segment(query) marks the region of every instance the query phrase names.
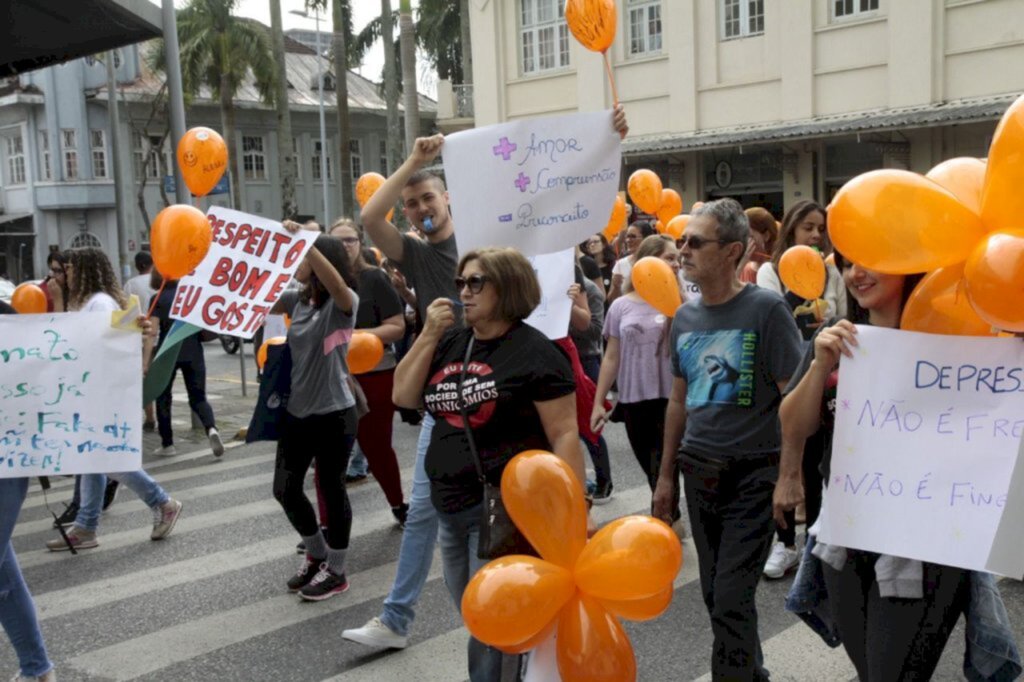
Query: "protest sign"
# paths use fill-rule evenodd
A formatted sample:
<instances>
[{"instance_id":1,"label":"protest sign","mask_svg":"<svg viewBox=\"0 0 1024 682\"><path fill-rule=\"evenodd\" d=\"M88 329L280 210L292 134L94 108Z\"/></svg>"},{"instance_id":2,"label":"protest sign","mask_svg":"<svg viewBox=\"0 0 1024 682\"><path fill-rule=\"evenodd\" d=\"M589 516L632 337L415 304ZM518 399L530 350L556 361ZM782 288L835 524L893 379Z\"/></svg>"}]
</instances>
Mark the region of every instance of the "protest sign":
<instances>
[{"instance_id":1,"label":"protest sign","mask_svg":"<svg viewBox=\"0 0 1024 682\"><path fill-rule=\"evenodd\" d=\"M572 304L566 292L574 281L574 250L570 248L557 253L528 257L535 270L541 289L541 302L525 322L542 332L551 340L567 337L568 333Z\"/></svg>"},{"instance_id":2,"label":"protest sign","mask_svg":"<svg viewBox=\"0 0 1024 682\"><path fill-rule=\"evenodd\" d=\"M180 280L171 312L172 317L213 332L251 339L287 285L319 233L311 231L301 231L292 235L276 221L212 205L207 211L212 230L212 243L207 255L194 272Z\"/></svg>"},{"instance_id":3,"label":"protest sign","mask_svg":"<svg viewBox=\"0 0 1024 682\"><path fill-rule=\"evenodd\" d=\"M975 570L1016 571L1012 561L988 569L997 528L1008 505L1010 485L1024 428L1024 344L1018 339L950 337L860 326L854 358L843 358L839 373L831 467L820 539L825 543ZM1017 563L1020 567L1020 538L1015 538Z\"/></svg>"},{"instance_id":4,"label":"protest sign","mask_svg":"<svg viewBox=\"0 0 1024 682\"><path fill-rule=\"evenodd\" d=\"M621 145L619 135L613 129L611 111L529 119L468 130L447 136L443 149L444 170L457 227L460 253L487 246L513 246L528 256L551 253L573 246L606 227L620 184Z\"/></svg>"},{"instance_id":5,"label":"protest sign","mask_svg":"<svg viewBox=\"0 0 1024 682\"><path fill-rule=\"evenodd\" d=\"M64 474L133 471L141 468L142 345L138 327L114 328L110 312L29 315L0 315L0 478Z\"/></svg>"}]
</instances>

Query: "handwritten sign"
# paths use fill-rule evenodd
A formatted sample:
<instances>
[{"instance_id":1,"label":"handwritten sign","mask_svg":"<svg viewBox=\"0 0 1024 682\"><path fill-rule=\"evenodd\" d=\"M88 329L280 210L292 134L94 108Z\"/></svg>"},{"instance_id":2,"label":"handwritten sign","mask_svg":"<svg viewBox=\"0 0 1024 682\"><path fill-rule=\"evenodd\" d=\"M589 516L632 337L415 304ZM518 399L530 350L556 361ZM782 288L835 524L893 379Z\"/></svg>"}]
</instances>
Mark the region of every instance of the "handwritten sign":
<instances>
[{"instance_id":1,"label":"handwritten sign","mask_svg":"<svg viewBox=\"0 0 1024 682\"><path fill-rule=\"evenodd\" d=\"M611 111L536 118L468 130L447 136L443 151L444 169L457 227L459 248L462 253L485 246L513 246L528 256L551 253L573 246L606 227L620 184L621 145L619 135L613 129Z\"/></svg>"},{"instance_id":2,"label":"handwritten sign","mask_svg":"<svg viewBox=\"0 0 1024 682\"><path fill-rule=\"evenodd\" d=\"M211 331L250 339L260 327L273 305L280 297L319 233L303 230L293 235L284 229L281 224L268 219L212 205L208 211L213 237L209 252L194 272L180 281L171 312L172 317Z\"/></svg>"},{"instance_id":3,"label":"handwritten sign","mask_svg":"<svg viewBox=\"0 0 1024 682\"><path fill-rule=\"evenodd\" d=\"M141 338L139 332L113 328L110 312L33 315L0 315L0 478L64 474L133 471L141 467L141 420L142 386Z\"/></svg>"},{"instance_id":4,"label":"handwritten sign","mask_svg":"<svg viewBox=\"0 0 1024 682\"><path fill-rule=\"evenodd\" d=\"M996 532L1010 495L1010 483L1024 429L1024 344L1018 339L967 338L922 334L861 326L853 359L844 358L840 365L832 462L820 539L826 543L976 570L1015 571L1007 562L988 567ZM1020 538L1014 538L1019 558Z\"/></svg>"},{"instance_id":5,"label":"handwritten sign","mask_svg":"<svg viewBox=\"0 0 1024 682\"><path fill-rule=\"evenodd\" d=\"M541 290L541 302L525 322L542 332L551 340L562 339L568 335L572 303L567 294L568 289L574 283L574 250L570 248L556 253L529 257L537 275Z\"/></svg>"}]
</instances>

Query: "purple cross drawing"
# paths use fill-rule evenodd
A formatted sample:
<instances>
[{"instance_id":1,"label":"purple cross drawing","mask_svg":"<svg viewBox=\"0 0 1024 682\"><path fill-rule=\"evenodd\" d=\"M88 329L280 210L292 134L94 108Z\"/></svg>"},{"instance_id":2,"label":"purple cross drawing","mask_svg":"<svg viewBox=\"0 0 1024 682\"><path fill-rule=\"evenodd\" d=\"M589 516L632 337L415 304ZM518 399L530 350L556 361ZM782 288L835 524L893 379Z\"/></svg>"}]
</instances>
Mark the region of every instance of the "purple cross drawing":
<instances>
[{"instance_id":1,"label":"purple cross drawing","mask_svg":"<svg viewBox=\"0 0 1024 682\"><path fill-rule=\"evenodd\" d=\"M511 154L517 149L517 145L509 141L507 137L501 137L499 145L492 147L493 155L502 157L506 161L510 160Z\"/></svg>"},{"instance_id":2,"label":"purple cross drawing","mask_svg":"<svg viewBox=\"0 0 1024 682\"><path fill-rule=\"evenodd\" d=\"M841 405L842 409L846 410L850 410L851 406L849 400L843 400L841 401Z\"/></svg>"},{"instance_id":3,"label":"purple cross drawing","mask_svg":"<svg viewBox=\"0 0 1024 682\"><path fill-rule=\"evenodd\" d=\"M515 180L514 184L518 187L521 192L526 192L527 188L530 183L529 177L520 172L517 179Z\"/></svg>"},{"instance_id":4,"label":"purple cross drawing","mask_svg":"<svg viewBox=\"0 0 1024 682\"><path fill-rule=\"evenodd\" d=\"M835 485L839 485L842 483L842 479L840 476L836 476L834 479L834 483Z\"/></svg>"}]
</instances>

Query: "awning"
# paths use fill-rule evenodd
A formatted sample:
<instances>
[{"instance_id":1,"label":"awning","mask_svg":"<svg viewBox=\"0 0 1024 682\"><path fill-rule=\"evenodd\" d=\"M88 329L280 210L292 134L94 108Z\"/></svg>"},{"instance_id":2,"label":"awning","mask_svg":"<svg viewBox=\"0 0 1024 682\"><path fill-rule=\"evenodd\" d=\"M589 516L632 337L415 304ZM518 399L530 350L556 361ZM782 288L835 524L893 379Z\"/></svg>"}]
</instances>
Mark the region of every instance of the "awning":
<instances>
[{"instance_id":1,"label":"awning","mask_svg":"<svg viewBox=\"0 0 1024 682\"><path fill-rule=\"evenodd\" d=\"M0 214L0 225L11 223L27 218L31 218L33 214L29 213L14 213L10 214Z\"/></svg>"},{"instance_id":2,"label":"awning","mask_svg":"<svg viewBox=\"0 0 1024 682\"><path fill-rule=\"evenodd\" d=\"M622 145L623 155L634 157L656 154L667 154L716 148L818 138L832 136L938 126L950 124L998 120L1018 95L1014 94L901 108L875 110L792 121L627 138Z\"/></svg>"},{"instance_id":3,"label":"awning","mask_svg":"<svg viewBox=\"0 0 1024 682\"><path fill-rule=\"evenodd\" d=\"M163 35L160 6L146 0L17 0L4 3L7 8L0 20L0 78L120 47Z\"/></svg>"}]
</instances>

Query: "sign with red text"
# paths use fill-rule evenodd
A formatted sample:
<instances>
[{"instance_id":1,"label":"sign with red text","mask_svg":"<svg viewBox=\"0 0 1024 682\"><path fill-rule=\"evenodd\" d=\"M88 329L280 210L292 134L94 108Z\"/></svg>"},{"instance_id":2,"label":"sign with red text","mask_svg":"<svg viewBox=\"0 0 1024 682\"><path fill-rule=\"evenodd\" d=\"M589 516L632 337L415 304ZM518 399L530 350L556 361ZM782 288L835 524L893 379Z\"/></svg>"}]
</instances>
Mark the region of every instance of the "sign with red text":
<instances>
[{"instance_id":1,"label":"sign with red text","mask_svg":"<svg viewBox=\"0 0 1024 682\"><path fill-rule=\"evenodd\" d=\"M853 357L841 360L834 406L835 422L831 468L819 538L825 543L935 563L1020 577L1024 572L1024 548L1015 532L1009 559L996 532L1005 513L1013 513L1020 486L1011 483L1024 433L1024 343L1019 339L953 337L860 326ZM1010 525L1019 530L1023 518L1015 518Z\"/></svg>"},{"instance_id":2,"label":"sign with red text","mask_svg":"<svg viewBox=\"0 0 1024 682\"><path fill-rule=\"evenodd\" d=\"M279 223L266 218L212 205L207 212L212 230L212 244L206 257L192 273L180 280L171 312L171 317L217 333L250 339L260 327L274 304L278 300L319 233L311 231L301 231L292 235Z\"/></svg>"}]
</instances>

